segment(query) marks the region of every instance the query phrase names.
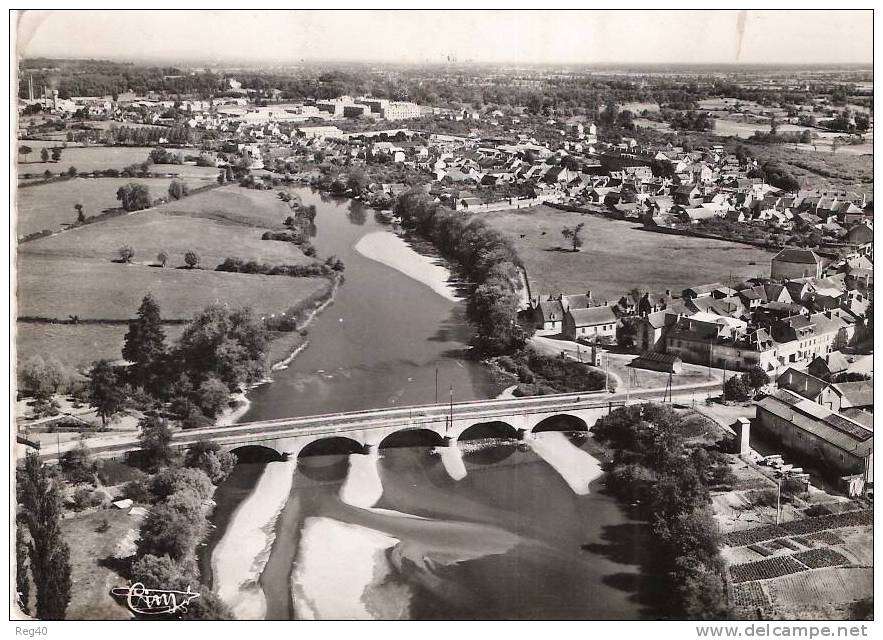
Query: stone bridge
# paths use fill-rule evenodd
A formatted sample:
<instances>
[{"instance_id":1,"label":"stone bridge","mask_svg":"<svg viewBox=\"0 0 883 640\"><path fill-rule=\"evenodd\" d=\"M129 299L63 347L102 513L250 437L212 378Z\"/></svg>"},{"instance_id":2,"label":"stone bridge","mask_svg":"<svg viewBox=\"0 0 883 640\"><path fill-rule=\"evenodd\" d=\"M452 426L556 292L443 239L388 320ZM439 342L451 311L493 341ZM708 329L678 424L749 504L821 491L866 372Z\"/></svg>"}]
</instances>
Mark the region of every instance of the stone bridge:
<instances>
[{"instance_id":1,"label":"stone bridge","mask_svg":"<svg viewBox=\"0 0 883 640\"><path fill-rule=\"evenodd\" d=\"M586 431L602 416L625 403L600 401L604 392L564 394L380 409L243 423L230 426L176 431L172 445L182 450L201 440L212 440L226 450L240 453L247 449L261 448L276 457L341 453L366 453L389 446L446 446L464 440L497 437L525 439L532 433L551 430L564 431ZM139 447L134 436L130 441L92 448L99 457L118 457Z\"/></svg>"}]
</instances>

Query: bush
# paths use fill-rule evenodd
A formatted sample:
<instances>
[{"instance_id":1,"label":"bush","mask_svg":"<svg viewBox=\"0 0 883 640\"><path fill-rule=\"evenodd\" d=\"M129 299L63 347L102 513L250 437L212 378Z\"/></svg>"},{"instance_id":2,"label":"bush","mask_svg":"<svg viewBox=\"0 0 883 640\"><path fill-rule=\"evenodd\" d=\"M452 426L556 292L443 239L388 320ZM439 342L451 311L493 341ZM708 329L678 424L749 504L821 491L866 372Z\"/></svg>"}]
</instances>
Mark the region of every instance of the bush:
<instances>
[{"instance_id":1,"label":"bush","mask_svg":"<svg viewBox=\"0 0 883 640\"><path fill-rule=\"evenodd\" d=\"M236 458L234 454L220 450L220 446L212 441L202 441L194 444L187 451L184 461L185 466L200 469L205 473L213 483L218 484L228 476L236 464Z\"/></svg>"},{"instance_id":2,"label":"bush","mask_svg":"<svg viewBox=\"0 0 883 640\"><path fill-rule=\"evenodd\" d=\"M105 499L101 493L87 487L82 487L74 491L71 497L71 507L76 511L80 511L89 508L101 505Z\"/></svg>"},{"instance_id":3,"label":"bush","mask_svg":"<svg viewBox=\"0 0 883 640\"><path fill-rule=\"evenodd\" d=\"M725 382L723 388L724 394L724 398L729 401L744 402L750 400L750 390L741 376L736 376L734 375Z\"/></svg>"},{"instance_id":4,"label":"bush","mask_svg":"<svg viewBox=\"0 0 883 640\"><path fill-rule=\"evenodd\" d=\"M200 386L197 392L199 406L203 414L209 418L215 418L225 409L229 406L230 396L230 391L227 385L214 376L209 376Z\"/></svg>"},{"instance_id":5,"label":"bush","mask_svg":"<svg viewBox=\"0 0 883 640\"><path fill-rule=\"evenodd\" d=\"M130 499L138 503L148 503L153 501L153 496L150 489L150 483L145 479L138 479L127 482L124 486L122 492L123 497Z\"/></svg>"},{"instance_id":6,"label":"bush","mask_svg":"<svg viewBox=\"0 0 883 640\"><path fill-rule=\"evenodd\" d=\"M153 497L158 500L166 499L173 494L181 491L190 490L201 500L207 499L212 495L213 487L210 478L200 469L184 467L186 468L173 468L165 469L156 474L151 481L150 490Z\"/></svg>"},{"instance_id":7,"label":"bush","mask_svg":"<svg viewBox=\"0 0 883 640\"><path fill-rule=\"evenodd\" d=\"M186 252L184 257L185 263L189 268L193 269L198 267L200 262L200 256L194 251L191 250Z\"/></svg>"},{"instance_id":8,"label":"bush","mask_svg":"<svg viewBox=\"0 0 883 640\"><path fill-rule=\"evenodd\" d=\"M158 504L151 509L141 526L138 544L138 554L142 556L147 555L167 555L173 560L180 561L191 556L198 541L204 533L205 525L196 525L184 514L166 504Z\"/></svg>"},{"instance_id":9,"label":"bush","mask_svg":"<svg viewBox=\"0 0 883 640\"><path fill-rule=\"evenodd\" d=\"M81 441L75 448L65 452L61 457L60 464L62 470L69 481L73 483L93 483L100 466L97 460L93 457L90 449Z\"/></svg>"},{"instance_id":10,"label":"bush","mask_svg":"<svg viewBox=\"0 0 883 640\"><path fill-rule=\"evenodd\" d=\"M161 589L186 590L187 584L192 584L195 580L194 576L189 574L186 564L179 563L173 560L167 555L161 555L145 554L133 563L131 570L132 583L139 582L149 589Z\"/></svg>"}]
</instances>

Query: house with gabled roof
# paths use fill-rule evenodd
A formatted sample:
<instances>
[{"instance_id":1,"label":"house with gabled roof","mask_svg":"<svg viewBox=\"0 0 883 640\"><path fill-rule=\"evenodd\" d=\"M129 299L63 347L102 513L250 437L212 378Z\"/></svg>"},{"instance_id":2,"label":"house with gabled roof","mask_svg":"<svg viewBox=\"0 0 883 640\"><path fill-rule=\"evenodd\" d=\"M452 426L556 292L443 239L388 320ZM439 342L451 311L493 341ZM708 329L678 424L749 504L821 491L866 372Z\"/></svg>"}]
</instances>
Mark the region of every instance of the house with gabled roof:
<instances>
[{"instance_id":1,"label":"house with gabled roof","mask_svg":"<svg viewBox=\"0 0 883 640\"><path fill-rule=\"evenodd\" d=\"M771 259L771 280L782 280L807 277L822 277L823 259L812 250L790 247L785 247Z\"/></svg>"}]
</instances>

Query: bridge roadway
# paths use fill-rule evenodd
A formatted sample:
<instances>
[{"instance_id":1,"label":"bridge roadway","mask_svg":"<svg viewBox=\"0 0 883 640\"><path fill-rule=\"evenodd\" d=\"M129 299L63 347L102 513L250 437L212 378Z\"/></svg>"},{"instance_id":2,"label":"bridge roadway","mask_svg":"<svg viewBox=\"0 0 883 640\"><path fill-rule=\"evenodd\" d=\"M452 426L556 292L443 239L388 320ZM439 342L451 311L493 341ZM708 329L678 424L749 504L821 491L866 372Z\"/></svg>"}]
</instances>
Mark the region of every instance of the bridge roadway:
<instances>
[{"instance_id":1,"label":"bridge roadway","mask_svg":"<svg viewBox=\"0 0 883 640\"><path fill-rule=\"evenodd\" d=\"M430 437L426 444L449 444L455 442L465 430L474 425L498 422L513 436L523 437L547 419L564 417L576 429L588 429L600 416L625 403L620 400L612 401L604 391L552 395L376 409L241 423L228 426L176 431L171 444L181 450L200 440L214 440L226 451L254 445L271 449L282 455L297 455L308 444L324 438L345 438L367 450L378 447L386 437L398 432L419 430L423 435L432 432L438 437ZM139 448L136 435L108 445L90 447L98 457L117 457ZM41 457L48 461L56 457L55 452L48 452Z\"/></svg>"}]
</instances>

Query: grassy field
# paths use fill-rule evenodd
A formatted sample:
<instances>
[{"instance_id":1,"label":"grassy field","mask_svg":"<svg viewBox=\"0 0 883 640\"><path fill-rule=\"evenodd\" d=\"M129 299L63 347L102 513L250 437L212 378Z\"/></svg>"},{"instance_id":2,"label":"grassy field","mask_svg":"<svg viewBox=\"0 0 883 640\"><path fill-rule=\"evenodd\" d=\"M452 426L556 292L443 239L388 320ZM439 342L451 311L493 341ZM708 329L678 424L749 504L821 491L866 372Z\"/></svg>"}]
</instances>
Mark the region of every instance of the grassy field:
<instances>
[{"instance_id":1,"label":"grassy field","mask_svg":"<svg viewBox=\"0 0 883 640\"><path fill-rule=\"evenodd\" d=\"M228 185L189 197L172 204L164 205L161 210L171 210L210 219L265 228L282 228L282 221L292 213L289 206L278 198L276 191L267 191L246 189L233 185ZM212 170L216 176L218 171Z\"/></svg>"},{"instance_id":2,"label":"grassy field","mask_svg":"<svg viewBox=\"0 0 883 640\"><path fill-rule=\"evenodd\" d=\"M235 306L252 306L260 315L284 311L301 299L320 289L327 281L322 278L302 278L229 273L197 269L177 269L72 260L52 260L25 257L20 264L18 315L24 317L67 319L70 314L83 319L125 320L132 317L144 295L151 291L161 306L163 318L167 320L186 320L192 317L193 312L217 301Z\"/></svg>"},{"instance_id":3,"label":"grassy field","mask_svg":"<svg viewBox=\"0 0 883 640\"><path fill-rule=\"evenodd\" d=\"M164 249L170 258L169 267L183 266L183 253L192 249L200 254L203 268L213 269L229 255L279 264L290 264L310 262L293 243L260 240L265 228L281 226L282 216L288 209L274 194L230 187L201 193L152 209L110 219L23 244L19 249L20 256L34 256L111 261L118 258L118 248L129 244L135 251L134 262L153 264L159 251Z\"/></svg>"},{"instance_id":4,"label":"grassy field","mask_svg":"<svg viewBox=\"0 0 883 640\"><path fill-rule=\"evenodd\" d=\"M15 235L19 237L46 229L57 231L61 229L63 224L69 224L76 220L75 204L83 204L85 216L100 215L104 210L119 207L120 203L116 198L116 192L120 186L133 182L148 186L152 199L166 195L171 180L167 178L144 179L136 178L107 178L95 179L78 178L70 180L66 180L17 189L17 214Z\"/></svg>"},{"instance_id":5,"label":"grassy field","mask_svg":"<svg viewBox=\"0 0 883 640\"><path fill-rule=\"evenodd\" d=\"M80 368L98 359L116 360L121 358L121 352L127 327L123 325L52 324L17 322L15 328L16 357L20 363L35 355L45 358L53 356L70 367ZM183 330L183 325L167 325L164 327L168 345L177 340Z\"/></svg>"},{"instance_id":6,"label":"grassy field","mask_svg":"<svg viewBox=\"0 0 883 640\"><path fill-rule=\"evenodd\" d=\"M541 205L527 209L482 214L483 218L512 239L526 267L533 296L564 293L579 293L592 290L594 297L614 301L634 287L659 293L667 289L678 292L691 285L727 281L732 273L733 281L768 274L772 253L753 247L729 242L660 234L641 230L635 223L561 211ZM564 226L571 227L579 223L586 223L583 232L584 246L578 253L567 250L561 231Z\"/></svg>"},{"instance_id":7,"label":"grassy field","mask_svg":"<svg viewBox=\"0 0 883 640\"><path fill-rule=\"evenodd\" d=\"M65 171L73 165L80 173L106 169L121 169L133 164L144 162L148 157L152 147L138 147L72 146L62 149L60 161L56 162L41 162L40 149L45 147L60 146L59 144L51 144L35 141L23 141L16 147L24 145L31 147L34 151L27 156L16 154L18 174L35 173L41 174L48 170L56 174ZM187 154L198 154L195 150L168 149L173 152L181 151Z\"/></svg>"},{"instance_id":8,"label":"grassy field","mask_svg":"<svg viewBox=\"0 0 883 640\"><path fill-rule=\"evenodd\" d=\"M127 514L127 510L90 510L65 519L62 523L62 533L70 548L71 580L71 599L66 612L66 620L129 620L133 615L110 595L110 589L126 585L122 576L111 568L114 564L115 556L121 553L119 546L124 539L136 537L140 520ZM99 531L105 521L109 524L107 531Z\"/></svg>"},{"instance_id":9,"label":"grassy field","mask_svg":"<svg viewBox=\"0 0 883 640\"><path fill-rule=\"evenodd\" d=\"M228 255L275 264L303 264L311 262L295 244L259 239L266 228L278 228L288 208L273 192L250 191L233 186L205 192L153 209L113 218L20 245L17 258L18 315L66 320L71 315L84 319L122 320L132 318L143 296L149 291L158 299L164 320L186 320L203 307L214 302L253 307L260 315L280 313L327 286L325 278L300 278L215 272L214 267ZM101 357L119 357L125 325L39 325L18 322L18 357L53 354L73 367ZM182 269L184 252L191 249L200 254L202 269ZM132 264L117 263L119 246L128 244L136 251ZM152 266L161 248L170 256L167 268Z\"/></svg>"},{"instance_id":10,"label":"grassy field","mask_svg":"<svg viewBox=\"0 0 883 640\"><path fill-rule=\"evenodd\" d=\"M835 154L823 151L814 151L790 148L784 145L766 145L746 143L749 153L761 162L776 160L786 164L804 189L829 187L853 189L869 193L873 193L873 158L869 155L856 155L844 152L847 147L840 147Z\"/></svg>"}]
</instances>

